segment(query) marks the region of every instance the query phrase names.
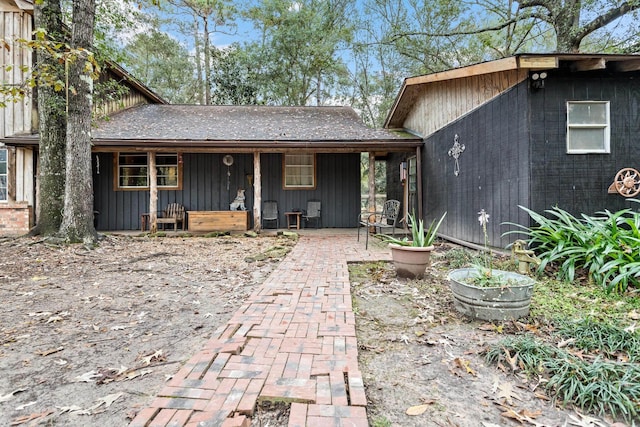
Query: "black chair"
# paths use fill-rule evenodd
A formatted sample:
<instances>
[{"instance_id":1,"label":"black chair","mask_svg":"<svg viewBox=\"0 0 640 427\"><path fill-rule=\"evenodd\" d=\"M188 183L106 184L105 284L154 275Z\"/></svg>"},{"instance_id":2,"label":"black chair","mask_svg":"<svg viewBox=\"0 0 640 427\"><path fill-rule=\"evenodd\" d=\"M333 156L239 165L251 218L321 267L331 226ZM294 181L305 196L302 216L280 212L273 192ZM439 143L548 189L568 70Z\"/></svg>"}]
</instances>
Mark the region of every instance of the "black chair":
<instances>
[{"instance_id":1,"label":"black chair","mask_svg":"<svg viewBox=\"0 0 640 427\"><path fill-rule=\"evenodd\" d=\"M262 218L262 228L265 228L265 222L271 221L275 221L276 225L276 229L279 228L279 215L278 210L277 201L269 200L263 201L263 206L261 220Z\"/></svg>"},{"instance_id":2,"label":"black chair","mask_svg":"<svg viewBox=\"0 0 640 427\"><path fill-rule=\"evenodd\" d=\"M305 228L309 223L309 221L315 221L316 225L315 229L316 228L321 228L321 201L317 200L309 200L307 203L307 209L305 213L301 216L305 221Z\"/></svg>"}]
</instances>

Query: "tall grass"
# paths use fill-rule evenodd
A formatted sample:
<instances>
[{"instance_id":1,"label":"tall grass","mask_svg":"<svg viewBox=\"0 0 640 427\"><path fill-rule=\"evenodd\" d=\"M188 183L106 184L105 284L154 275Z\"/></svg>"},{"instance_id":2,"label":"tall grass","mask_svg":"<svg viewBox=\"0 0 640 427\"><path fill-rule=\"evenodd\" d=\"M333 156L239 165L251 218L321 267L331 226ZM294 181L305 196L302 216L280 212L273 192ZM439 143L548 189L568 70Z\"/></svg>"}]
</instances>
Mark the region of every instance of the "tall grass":
<instances>
[{"instance_id":1,"label":"tall grass","mask_svg":"<svg viewBox=\"0 0 640 427\"><path fill-rule=\"evenodd\" d=\"M590 278L608 291L624 292L630 287L638 288L640 284L640 213L627 208L613 213L607 210L592 216L583 214L578 218L557 207L544 211L547 215L540 214L521 206L538 225L527 227L517 224L505 223L518 228L503 234L523 233L529 237L531 246L535 248L537 256L543 261L538 269L544 270L547 265L553 264L558 266L558 279L569 281L575 280L577 269L586 269Z\"/></svg>"}]
</instances>

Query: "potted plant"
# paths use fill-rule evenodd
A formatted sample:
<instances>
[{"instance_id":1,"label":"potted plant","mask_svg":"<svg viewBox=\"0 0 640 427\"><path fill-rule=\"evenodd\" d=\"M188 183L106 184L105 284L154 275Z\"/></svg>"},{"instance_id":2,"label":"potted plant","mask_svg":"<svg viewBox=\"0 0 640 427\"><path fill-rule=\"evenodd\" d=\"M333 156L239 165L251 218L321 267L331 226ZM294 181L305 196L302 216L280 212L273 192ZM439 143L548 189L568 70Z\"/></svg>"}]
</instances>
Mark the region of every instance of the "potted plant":
<instances>
[{"instance_id":1,"label":"potted plant","mask_svg":"<svg viewBox=\"0 0 640 427\"><path fill-rule=\"evenodd\" d=\"M391 250L392 258L398 276L410 278L421 278L424 274L430 262L430 256L431 252L434 248L433 244L437 236L437 232L446 214L445 212L438 222L434 220L427 229L425 229L423 219L417 220L410 214L409 219L411 235L411 239L405 237L401 239L389 236L385 236L384 240L388 242Z\"/></svg>"},{"instance_id":2,"label":"potted plant","mask_svg":"<svg viewBox=\"0 0 640 427\"><path fill-rule=\"evenodd\" d=\"M488 215L483 208L479 213L479 221L483 229L485 239L485 248L481 263L477 263L471 267L458 269L451 271L448 276L450 287L453 293L455 306L458 311L470 317L485 320L512 320L528 315L533 291L534 280L528 276L514 272L501 270L493 268L492 259L487 232Z\"/></svg>"}]
</instances>

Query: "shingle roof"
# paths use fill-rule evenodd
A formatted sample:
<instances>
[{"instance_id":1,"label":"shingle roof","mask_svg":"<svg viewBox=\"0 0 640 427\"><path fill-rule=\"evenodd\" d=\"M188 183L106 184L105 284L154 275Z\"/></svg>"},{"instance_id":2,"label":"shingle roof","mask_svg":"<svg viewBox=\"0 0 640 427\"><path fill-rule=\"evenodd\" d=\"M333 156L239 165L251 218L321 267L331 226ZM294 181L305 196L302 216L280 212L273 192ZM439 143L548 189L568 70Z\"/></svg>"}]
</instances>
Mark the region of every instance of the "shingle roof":
<instances>
[{"instance_id":1,"label":"shingle roof","mask_svg":"<svg viewBox=\"0 0 640 427\"><path fill-rule=\"evenodd\" d=\"M188 105L144 105L115 114L108 120L100 123L93 133L93 138L98 144L101 139L115 140L160 141L166 140L183 141L310 141L368 141L375 142L412 140L416 138L382 129L372 129L366 126L351 107L285 107L263 106L210 106Z\"/></svg>"}]
</instances>

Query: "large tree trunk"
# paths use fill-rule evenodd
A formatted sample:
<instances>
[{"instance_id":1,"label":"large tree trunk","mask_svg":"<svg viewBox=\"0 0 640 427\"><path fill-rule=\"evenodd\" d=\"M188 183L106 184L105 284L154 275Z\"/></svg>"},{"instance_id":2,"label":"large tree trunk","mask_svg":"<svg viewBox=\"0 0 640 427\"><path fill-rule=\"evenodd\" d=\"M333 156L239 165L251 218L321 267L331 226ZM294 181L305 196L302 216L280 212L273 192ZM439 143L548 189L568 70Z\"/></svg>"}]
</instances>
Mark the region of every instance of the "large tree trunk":
<instances>
[{"instance_id":1,"label":"large tree trunk","mask_svg":"<svg viewBox=\"0 0 640 427\"><path fill-rule=\"evenodd\" d=\"M210 36L208 24L208 20L206 16L203 16L203 25L204 56L205 92L205 105L211 105L211 55Z\"/></svg>"},{"instance_id":2,"label":"large tree trunk","mask_svg":"<svg viewBox=\"0 0 640 427\"><path fill-rule=\"evenodd\" d=\"M66 123L66 103L64 92L56 92L50 84L38 84L37 92L40 142L39 147L39 156L40 160L38 180L40 202L37 206L37 224L32 233L49 236L54 235L59 231L63 216L65 181ZM62 23L60 0L45 0L41 3L36 2L34 11L35 27L45 29L49 40L62 41L64 37L61 33ZM53 81L58 80L64 81L64 66L55 59L44 49L38 49L36 53L36 65L38 69L48 68Z\"/></svg>"},{"instance_id":3,"label":"large tree trunk","mask_svg":"<svg viewBox=\"0 0 640 427\"><path fill-rule=\"evenodd\" d=\"M98 238L93 223L93 195L91 157L91 127L93 82L90 73L91 67L87 61L87 53L82 53L73 61L69 65L68 113L67 130L67 151L65 197L63 222L60 230L63 238L70 242L94 243ZM71 47L75 49L90 49L93 41L93 34L95 14L95 0L74 0L73 5L72 38Z\"/></svg>"}]
</instances>

